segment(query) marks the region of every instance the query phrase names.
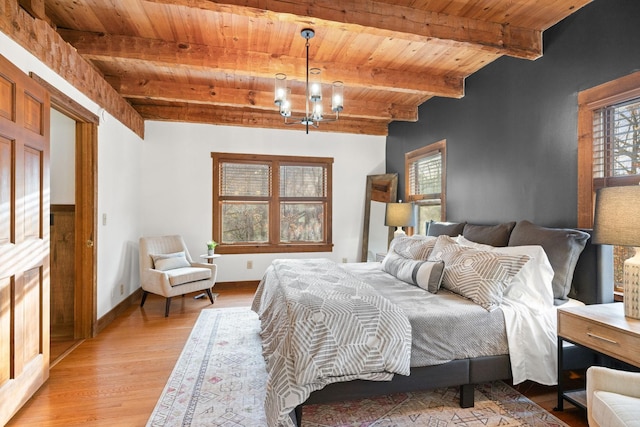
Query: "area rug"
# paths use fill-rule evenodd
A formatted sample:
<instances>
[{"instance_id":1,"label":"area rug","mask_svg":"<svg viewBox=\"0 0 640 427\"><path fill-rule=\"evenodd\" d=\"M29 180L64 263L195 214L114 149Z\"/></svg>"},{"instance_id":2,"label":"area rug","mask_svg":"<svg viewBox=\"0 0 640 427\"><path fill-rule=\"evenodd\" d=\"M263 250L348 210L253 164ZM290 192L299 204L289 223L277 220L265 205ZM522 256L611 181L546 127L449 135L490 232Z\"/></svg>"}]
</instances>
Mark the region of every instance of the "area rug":
<instances>
[{"instance_id":1,"label":"area rug","mask_svg":"<svg viewBox=\"0 0 640 427\"><path fill-rule=\"evenodd\" d=\"M256 314L247 308L203 309L146 426L211 426L256 427L266 426L263 402L265 394L266 374L259 334L260 325ZM459 408L458 386L422 392L394 394L375 398L328 404L303 406L303 427L355 426L362 427L394 427L501 426L510 427L523 426L550 427L567 425L504 383L497 381L476 386L474 408Z\"/></svg>"}]
</instances>

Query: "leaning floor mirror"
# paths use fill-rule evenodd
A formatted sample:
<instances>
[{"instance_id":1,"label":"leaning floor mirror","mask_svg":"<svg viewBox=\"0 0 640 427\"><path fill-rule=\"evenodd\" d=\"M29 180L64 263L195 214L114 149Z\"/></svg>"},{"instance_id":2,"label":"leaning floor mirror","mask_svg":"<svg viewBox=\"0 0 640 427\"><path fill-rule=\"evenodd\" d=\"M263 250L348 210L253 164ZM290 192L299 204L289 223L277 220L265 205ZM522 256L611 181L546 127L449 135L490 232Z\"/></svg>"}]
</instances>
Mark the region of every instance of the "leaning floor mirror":
<instances>
[{"instance_id":1,"label":"leaning floor mirror","mask_svg":"<svg viewBox=\"0 0 640 427\"><path fill-rule=\"evenodd\" d=\"M366 189L361 258L361 262L374 261L378 260L378 255L386 254L389 244L393 237L394 228L385 226L385 216L386 204L392 202L396 202L397 196L398 175L395 173L387 174L371 175L367 176Z\"/></svg>"}]
</instances>

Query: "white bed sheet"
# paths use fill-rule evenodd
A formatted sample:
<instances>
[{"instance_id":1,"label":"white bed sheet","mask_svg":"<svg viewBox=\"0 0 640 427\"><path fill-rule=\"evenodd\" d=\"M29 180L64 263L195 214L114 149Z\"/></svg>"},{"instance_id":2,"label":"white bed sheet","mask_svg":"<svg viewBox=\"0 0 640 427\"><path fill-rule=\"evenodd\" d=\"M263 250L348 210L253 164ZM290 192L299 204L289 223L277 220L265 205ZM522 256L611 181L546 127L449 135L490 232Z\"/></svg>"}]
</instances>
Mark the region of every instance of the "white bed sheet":
<instances>
[{"instance_id":1,"label":"white bed sheet","mask_svg":"<svg viewBox=\"0 0 640 427\"><path fill-rule=\"evenodd\" d=\"M526 380L530 380L546 385L557 385L557 317L556 308L553 304L552 281L554 273L542 246L520 246L518 247L497 248L494 250L505 253L524 253L530 256L530 260L514 279L503 295L503 301L500 308L504 314L514 384L518 384Z\"/></svg>"}]
</instances>

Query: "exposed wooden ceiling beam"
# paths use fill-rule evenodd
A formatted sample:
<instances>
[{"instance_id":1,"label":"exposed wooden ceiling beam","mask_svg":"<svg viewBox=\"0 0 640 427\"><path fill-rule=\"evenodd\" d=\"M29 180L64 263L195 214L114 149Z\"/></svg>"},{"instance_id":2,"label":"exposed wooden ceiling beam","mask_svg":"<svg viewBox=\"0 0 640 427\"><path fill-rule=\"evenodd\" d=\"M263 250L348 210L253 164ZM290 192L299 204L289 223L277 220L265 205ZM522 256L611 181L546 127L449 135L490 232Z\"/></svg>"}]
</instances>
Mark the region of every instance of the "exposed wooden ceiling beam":
<instances>
[{"instance_id":1,"label":"exposed wooden ceiling beam","mask_svg":"<svg viewBox=\"0 0 640 427\"><path fill-rule=\"evenodd\" d=\"M113 82L117 91L125 98L146 99L154 99L172 102L185 102L199 104L213 104L221 106L247 108L269 111L276 111L273 92L259 91L226 87L217 87L210 85L203 85L157 81L126 79L118 79ZM345 98L345 109L341 117L360 118L391 121L391 120L415 122L418 118L417 106L381 103ZM292 105L297 108L294 113L304 113L305 95L292 95ZM106 81L111 81L108 77Z\"/></svg>"},{"instance_id":2,"label":"exposed wooden ceiling beam","mask_svg":"<svg viewBox=\"0 0 640 427\"><path fill-rule=\"evenodd\" d=\"M527 59L536 59L542 56L542 31L515 27L498 23L421 10L378 1L346 0L317 0L301 1L277 0L146 0L153 2L256 17L293 22L307 25L328 27L348 30L354 32L423 42L427 40L440 40L444 43L463 43L500 54Z\"/></svg>"},{"instance_id":3,"label":"exposed wooden ceiling beam","mask_svg":"<svg viewBox=\"0 0 640 427\"><path fill-rule=\"evenodd\" d=\"M243 126L293 130L305 130L304 126L299 124L285 125L281 116L276 112L259 111L246 109L229 108L198 104L183 104L175 103L166 105L134 103L134 107L146 119L152 120L203 123L236 126ZM338 121L329 123L321 123L318 128L310 128L310 132L335 132L374 135L388 135L388 123L383 121L348 119L342 119Z\"/></svg>"},{"instance_id":4,"label":"exposed wooden ceiling beam","mask_svg":"<svg viewBox=\"0 0 640 427\"><path fill-rule=\"evenodd\" d=\"M142 117L109 85L89 62L82 58L74 48L64 41L49 24L42 20L33 18L18 6L17 2L7 1L5 5L4 13L0 13L0 30L18 43L94 102L102 107L118 120L142 138L144 137L144 123Z\"/></svg>"},{"instance_id":5,"label":"exposed wooden ceiling beam","mask_svg":"<svg viewBox=\"0 0 640 427\"><path fill-rule=\"evenodd\" d=\"M232 70L237 75L271 78L278 72L284 72L288 76L303 81L306 74L306 59L286 56L275 57L269 52L249 52L232 49L135 37L92 33L60 29L59 33L86 58L97 60L111 60L116 57L121 61L143 61L166 67L188 67L221 71ZM342 80L347 86L410 93L421 93L425 95L460 98L464 95L464 76L456 77L437 75L427 72L415 73L370 67L360 67L342 63L314 62L314 66L323 69L323 79L329 81Z\"/></svg>"}]
</instances>

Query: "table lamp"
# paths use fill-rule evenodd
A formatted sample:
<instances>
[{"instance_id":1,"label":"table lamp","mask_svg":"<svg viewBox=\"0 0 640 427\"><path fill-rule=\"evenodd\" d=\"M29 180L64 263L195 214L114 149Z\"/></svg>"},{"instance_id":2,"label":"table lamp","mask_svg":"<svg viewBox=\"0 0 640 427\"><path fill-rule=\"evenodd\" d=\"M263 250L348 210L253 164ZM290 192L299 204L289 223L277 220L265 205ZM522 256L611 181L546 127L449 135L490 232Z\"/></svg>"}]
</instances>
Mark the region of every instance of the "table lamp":
<instances>
[{"instance_id":1,"label":"table lamp","mask_svg":"<svg viewBox=\"0 0 640 427\"><path fill-rule=\"evenodd\" d=\"M597 191L593 231L593 243L635 247L635 255L624 262L624 308L625 316L640 320L640 186L607 187Z\"/></svg>"},{"instance_id":2,"label":"table lamp","mask_svg":"<svg viewBox=\"0 0 640 427\"><path fill-rule=\"evenodd\" d=\"M403 203L401 200L397 203L386 203L385 220L385 225L390 226L397 227L394 233L394 238L399 236L406 235L402 228L403 227L411 226L411 227L415 226L415 211L413 203Z\"/></svg>"}]
</instances>

